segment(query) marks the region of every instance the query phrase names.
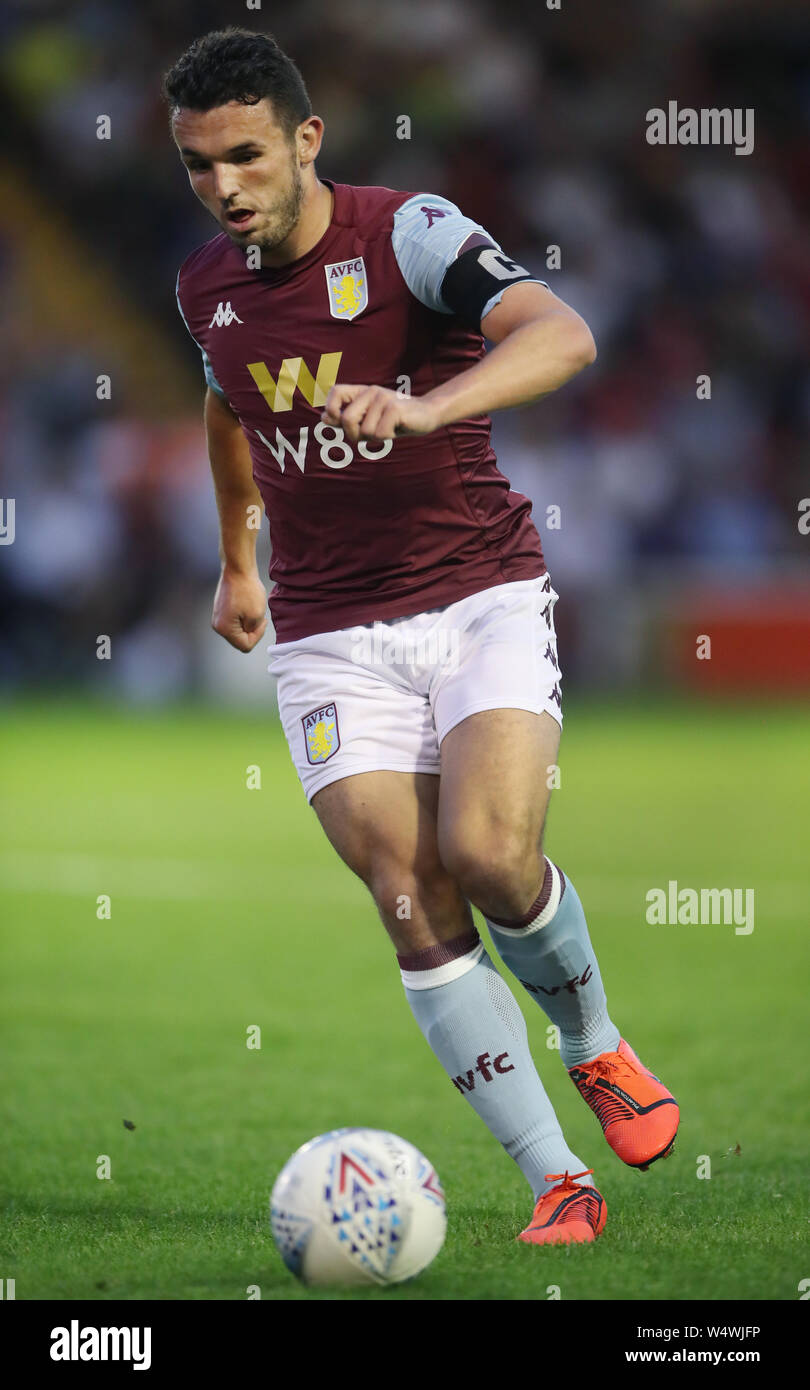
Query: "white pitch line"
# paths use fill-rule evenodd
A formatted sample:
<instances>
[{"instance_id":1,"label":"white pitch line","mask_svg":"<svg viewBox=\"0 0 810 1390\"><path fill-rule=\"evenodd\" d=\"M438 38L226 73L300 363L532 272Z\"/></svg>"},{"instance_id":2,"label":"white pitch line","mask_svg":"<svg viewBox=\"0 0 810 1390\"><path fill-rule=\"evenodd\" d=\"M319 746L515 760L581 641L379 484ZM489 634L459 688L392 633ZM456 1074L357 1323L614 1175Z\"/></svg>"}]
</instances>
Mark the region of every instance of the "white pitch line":
<instances>
[{"instance_id":1,"label":"white pitch line","mask_svg":"<svg viewBox=\"0 0 810 1390\"><path fill-rule=\"evenodd\" d=\"M104 893L159 899L191 899L212 896L249 896L256 891L256 882L250 884L228 871L217 873L210 862L168 859L126 858L101 855L16 850L0 853L0 888L33 894L98 895Z\"/></svg>"}]
</instances>

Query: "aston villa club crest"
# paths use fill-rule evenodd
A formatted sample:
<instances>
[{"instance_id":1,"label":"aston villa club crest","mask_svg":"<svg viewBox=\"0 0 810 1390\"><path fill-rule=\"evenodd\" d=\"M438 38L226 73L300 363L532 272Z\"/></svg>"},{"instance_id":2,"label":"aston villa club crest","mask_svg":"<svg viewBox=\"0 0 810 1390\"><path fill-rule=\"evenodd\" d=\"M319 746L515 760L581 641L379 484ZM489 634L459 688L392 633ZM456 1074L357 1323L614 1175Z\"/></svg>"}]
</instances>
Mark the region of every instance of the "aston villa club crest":
<instances>
[{"instance_id":1,"label":"aston villa club crest","mask_svg":"<svg viewBox=\"0 0 810 1390\"><path fill-rule=\"evenodd\" d=\"M366 271L363 256L351 260L324 265L325 270L330 311L331 315L338 319L351 321L368 306L368 288Z\"/></svg>"},{"instance_id":2,"label":"aston villa club crest","mask_svg":"<svg viewBox=\"0 0 810 1390\"><path fill-rule=\"evenodd\" d=\"M310 764L317 765L325 762L339 750L340 739L337 712L335 704L328 704L303 716L302 722L306 743L307 758Z\"/></svg>"}]
</instances>

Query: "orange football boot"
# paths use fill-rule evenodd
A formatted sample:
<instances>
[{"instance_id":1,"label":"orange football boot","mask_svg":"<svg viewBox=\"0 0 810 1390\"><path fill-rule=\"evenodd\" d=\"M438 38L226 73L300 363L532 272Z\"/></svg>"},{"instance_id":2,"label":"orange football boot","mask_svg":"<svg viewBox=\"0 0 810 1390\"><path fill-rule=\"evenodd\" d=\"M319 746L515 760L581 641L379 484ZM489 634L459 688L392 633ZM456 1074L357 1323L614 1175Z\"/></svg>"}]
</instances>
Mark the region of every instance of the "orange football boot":
<instances>
[{"instance_id":1,"label":"orange football boot","mask_svg":"<svg viewBox=\"0 0 810 1390\"><path fill-rule=\"evenodd\" d=\"M617 1051L601 1053L594 1061L569 1068L569 1074L580 1093L599 1119L607 1142L618 1156L628 1165L644 1171L656 1160L671 1154L679 1122L679 1108L674 1098L655 1075L643 1065L625 1040L620 1039Z\"/></svg>"},{"instance_id":2,"label":"orange football boot","mask_svg":"<svg viewBox=\"0 0 810 1390\"><path fill-rule=\"evenodd\" d=\"M516 1237L520 1241L536 1245L582 1243L592 1242L601 1232L605 1226L607 1210L605 1200L595 1187L579 1184L576 1180L594 1171L589 1169L571 1176L566 1170L564 1174L546 1174L546 1181L553 1181L557 1184L539 1197L530 1224Z\"/></svg>"}]
</instances>

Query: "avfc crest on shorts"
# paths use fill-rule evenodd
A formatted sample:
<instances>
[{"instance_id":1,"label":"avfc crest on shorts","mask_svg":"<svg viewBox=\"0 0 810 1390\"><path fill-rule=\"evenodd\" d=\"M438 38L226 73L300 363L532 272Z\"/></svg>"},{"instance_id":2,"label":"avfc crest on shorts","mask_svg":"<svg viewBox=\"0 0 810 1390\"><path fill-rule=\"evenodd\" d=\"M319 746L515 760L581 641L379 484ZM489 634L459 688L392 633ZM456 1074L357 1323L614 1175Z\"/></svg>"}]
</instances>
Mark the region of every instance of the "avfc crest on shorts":
<instances>
[{"instance_id":1,"label":"avfc crest on shorts","mask_svg":"<svg viewBox=\"0 0 810 1390\"><path fill-rule=\"evenodd\" d=\"M359 257L348 261L324 265L329 299L330 312L334 318L350 321L364 310L368 303L368 292L366 272L363 257Z\"/></svg>"},{"instance_id":2,"label":"avfc crest on shorts","mask_svg":"<svg viewBox=\"0 0 810 1390\"><path fill-rule=\"evenodd\" d=\"M330 704L310 712L302 718L308 762L313 765L324 763L337 752L340 746L340 739L337 713L335 704Z\"/></svg>"}]
</instances>

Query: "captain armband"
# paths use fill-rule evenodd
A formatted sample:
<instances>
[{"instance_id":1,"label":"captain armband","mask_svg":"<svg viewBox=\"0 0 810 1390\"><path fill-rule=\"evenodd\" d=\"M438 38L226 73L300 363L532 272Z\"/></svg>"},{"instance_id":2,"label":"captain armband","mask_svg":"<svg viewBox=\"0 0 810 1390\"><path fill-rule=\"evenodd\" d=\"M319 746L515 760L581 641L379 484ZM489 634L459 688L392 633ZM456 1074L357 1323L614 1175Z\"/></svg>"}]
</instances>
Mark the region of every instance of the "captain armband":
<instances>
[{"instance_id":1,"label":"captain armband","mask_svg":"<svg viewBox=\"0 0 810 1390\"><path fill-rule=\"evenodd\" d=\"M479 332L484 309L491 299L512 284L524 281L537 281L537 277L528 270L512 261L493 244L479 245L463 251L446 271L441 286L441 298L446 305L467 327Z\"/></svg>"}]
</instances>

